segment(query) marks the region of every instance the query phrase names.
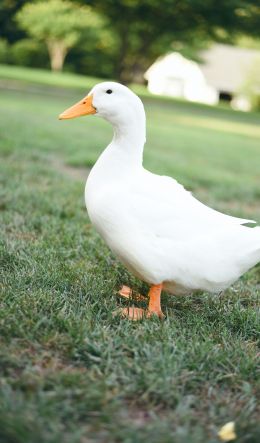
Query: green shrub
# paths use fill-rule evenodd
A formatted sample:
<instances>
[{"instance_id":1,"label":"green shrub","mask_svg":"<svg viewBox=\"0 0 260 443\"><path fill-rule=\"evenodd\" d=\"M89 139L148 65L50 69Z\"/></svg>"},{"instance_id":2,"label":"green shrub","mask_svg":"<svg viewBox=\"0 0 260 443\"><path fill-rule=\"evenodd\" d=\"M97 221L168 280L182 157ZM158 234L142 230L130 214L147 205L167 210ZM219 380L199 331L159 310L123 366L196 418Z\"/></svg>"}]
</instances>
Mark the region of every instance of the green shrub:
<instances>
[{"instance_id":1,"label":"green shrub","mask_svg":"<svg viewBox=\"0 0 260 443\"><path fill-rule=\"evenodd\" d=\"M43 44L32 39L24 39L20 40L11 46L11 61L13 64L25 66L44 67L49 64L47 50Z\"/></svg>"},{"instance_id":2,"label":"green shrub","mask_svg":"<svg viewBox=\"0 0 260 443\"><path fill-rule=\"evenodd\" d=\"M0 37L0 63L8 63L9 53L9 47L8 43L5 39L1 39Z\"/></svg>"}]
</instances>

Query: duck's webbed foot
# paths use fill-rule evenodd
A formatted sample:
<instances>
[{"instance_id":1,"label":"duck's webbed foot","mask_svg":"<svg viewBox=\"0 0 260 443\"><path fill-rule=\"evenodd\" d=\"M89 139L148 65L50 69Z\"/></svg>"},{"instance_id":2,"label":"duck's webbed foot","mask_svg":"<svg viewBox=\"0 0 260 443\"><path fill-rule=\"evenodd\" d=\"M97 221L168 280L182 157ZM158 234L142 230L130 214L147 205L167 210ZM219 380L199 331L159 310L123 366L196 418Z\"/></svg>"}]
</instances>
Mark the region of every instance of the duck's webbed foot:
<instances>
[{"instance_id":1,"label":"duck's webbed foot","mask_svg":"<svg viewBox=\"0 0 260 443\"><path fill-rule=\"evenodd\" d=\"M127 286L123 285L119 291L118 292L119 295L125 298L131 298L135 301L147 301L147 297L144 296L139 293L134 293L132 289Z\"/></svg>"},{"instance_id":2,"label":"duck's webbed foot","mask_svg":"<svg viewBox=\"0 0 260 443\"><path fill-rule=\"evenodd\" d=\"M146 312L144 309L135 307L127 307L125 308L121 308L115 311L114 314L114 315L118 315L124 318L126 318L133 321L136 321L144 319L146 316Z\"/></svg>"},{"instance_id":3,"label":"duck's webbed foot","mask_svg":"<svg viewBox=\"0 0 260 443\"><path fill-rule=\"evenodd\" d=\"M151 286L148 296L149 296L149 302L148 311L141 308L133 307L120 308L114 312L114 315L118 315L124 318L128 318L129 320L136 321L155 316L163 320L165 317L161 309L160 298L163 284L161 284ZM138 294L134 297L133 292L128 286L123 286L118 293L123 297L128 298L132 298L136 301L140 301L147 300L143 295Z\"/></svg>"},{"instance_id":4,"label":"duck's webbed foot","mask_svg":"<svg viewBox=\"0 0 260 443\"><path fill-rule=\"evenodd\" d=\"M161 310L159 311L148 311L150 310L146 311L146 317L149 318L153 317L153 316L157 317L161 320L164 320L166 316L165 316Z\"/></svg>"}]
</instances>

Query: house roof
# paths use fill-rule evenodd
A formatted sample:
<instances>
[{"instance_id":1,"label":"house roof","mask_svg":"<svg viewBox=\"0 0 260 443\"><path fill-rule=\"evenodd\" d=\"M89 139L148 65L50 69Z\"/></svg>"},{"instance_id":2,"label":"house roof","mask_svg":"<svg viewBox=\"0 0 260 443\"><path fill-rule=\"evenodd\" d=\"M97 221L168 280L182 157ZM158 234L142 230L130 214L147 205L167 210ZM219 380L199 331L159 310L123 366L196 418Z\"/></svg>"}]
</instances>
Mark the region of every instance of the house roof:
<instances>
[{"instance_id":1,"label":"house roof","mask_svg":"<svg viewBox=\"0 0 260 443\"><path fill-rule=\"evenodd\" d=\"M221 91L232 92L237 90L246 80L247 76L257 59L260 59L260 51L257 50L241 48L229 45L219 44L215 44L210 48L200 52L201 57L204 62L200 66L203 73L208 84Z\"/></svg>"},{"instance_id":2,"label":"house roof","mask_svg":"<svg viewBox=\"0 0 260 443\"><path fill-rule=\"evenodd\" d=\"M168 77L172 75L175 77L188 77L192 75L198 77L198 76L203 78L199 65L195 62L184 57L179 53L173 52L157 59L148 69L145 74L145 78L149 80L149 77L153 75L163 75Z\"/></svg>"}]
</instances>

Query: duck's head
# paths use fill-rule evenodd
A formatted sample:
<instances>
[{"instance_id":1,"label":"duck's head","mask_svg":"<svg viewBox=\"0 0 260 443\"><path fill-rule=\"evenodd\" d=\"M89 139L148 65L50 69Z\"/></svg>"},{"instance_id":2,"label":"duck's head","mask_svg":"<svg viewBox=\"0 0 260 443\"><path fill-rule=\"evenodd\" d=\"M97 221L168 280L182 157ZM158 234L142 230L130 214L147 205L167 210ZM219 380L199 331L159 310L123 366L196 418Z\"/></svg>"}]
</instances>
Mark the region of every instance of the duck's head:
<instances>
[{"instance_id":1,"label":"duck's head","mask_svg":"<svg viewBox=\"0 0 260 443\"><path fill-rule=\"evenodd\" d=\"M102 117L117 127L134 124L141 120L144 120L144 110L142 102L137 95L133 93L130 89L123 85L115 82L102 82L93 87L89 94L77 103L60 114L59 119L69 119L91 114Z\"/></svg>"}]
</instances>

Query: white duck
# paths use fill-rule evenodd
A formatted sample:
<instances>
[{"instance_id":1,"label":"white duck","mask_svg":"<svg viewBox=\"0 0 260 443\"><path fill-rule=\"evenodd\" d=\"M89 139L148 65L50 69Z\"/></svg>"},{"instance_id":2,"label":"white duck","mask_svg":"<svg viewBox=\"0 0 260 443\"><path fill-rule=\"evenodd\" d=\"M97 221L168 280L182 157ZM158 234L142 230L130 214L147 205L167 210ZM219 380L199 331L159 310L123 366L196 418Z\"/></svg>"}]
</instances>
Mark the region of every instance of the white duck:
<instances>
[{"instance_id":1,"label":"white duck","mask_svg":"<svg viewBox=\"0 0 260 443\"><path fill-rule=\"evenodd\" d=\"M144 314L148 316L152 314L163 317L160 302L160 296L162 288L173 294L186 294L198 290L220 292L229 286L245 272L260 261L260 227L250 228L242 225L251 221L225 215L206 206L197 200L174 179L166 176L159 176L144 169L142 165L143 149L146 135L145 112L141 101L129 88L114 82L106 82L96 85L84 99L61 114L59 119L68 119L89 114L100 116L112 124L114 131L113 140L101 155L90 173L86 184L85 199L89 216L96 229L119 259L133 274L150 285L148 311ZM139 319L145 312L138 308L122 309L122 314L132 319Z\"/></svg>"}]
</instances>

